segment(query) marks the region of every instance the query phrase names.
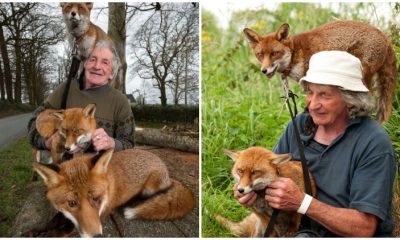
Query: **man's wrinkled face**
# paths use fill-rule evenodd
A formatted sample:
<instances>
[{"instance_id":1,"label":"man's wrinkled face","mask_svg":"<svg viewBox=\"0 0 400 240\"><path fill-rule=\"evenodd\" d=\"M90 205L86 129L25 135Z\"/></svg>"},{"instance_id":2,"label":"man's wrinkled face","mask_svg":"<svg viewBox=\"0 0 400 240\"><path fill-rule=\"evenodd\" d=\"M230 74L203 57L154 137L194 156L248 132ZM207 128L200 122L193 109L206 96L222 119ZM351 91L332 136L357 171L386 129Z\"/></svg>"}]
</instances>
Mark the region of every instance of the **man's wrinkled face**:
<instances>
[{"instance_id":1,"label":"man's wrinkled face","mask_svg":"<svg viewBox=\"0 0 400 240\"><path fill-rule=\"evenodd\" d=\"M85 89L97 87L105 85L112 79L112 66L113 54L109 49L105 48L94 48L85 65L85 74L86 80L85 85Z\"/></svg>"},{"instance_id":2,"label":"man's wrinkled face","mask_svg":"<svg viewBox=\"0 0 400 240\"><path fill-rule=\"evenodd\" d=\"M342 97L341 93L338 87L334 86L327 85L323 85L308 83L306 89L307 92L306 101L307 106L315 124L322 126L328 126L334 124L338 120L343 118L348 117L348 109L346 104Z\"/></svg>"}]
</instances>

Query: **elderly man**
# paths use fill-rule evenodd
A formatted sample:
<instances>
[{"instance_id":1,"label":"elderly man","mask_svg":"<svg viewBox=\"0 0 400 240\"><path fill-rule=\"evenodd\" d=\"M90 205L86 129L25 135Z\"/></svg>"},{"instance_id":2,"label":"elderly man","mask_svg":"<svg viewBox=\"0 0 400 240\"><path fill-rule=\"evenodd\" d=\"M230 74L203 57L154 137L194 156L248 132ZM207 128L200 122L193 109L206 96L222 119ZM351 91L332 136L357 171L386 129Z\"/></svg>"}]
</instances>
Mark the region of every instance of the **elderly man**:
<instances>
[{"instance_id":1,"label":"elderly man","mask_svg":"<svg viewBox=\"0 0 400 240\"><path fill-rule=\"evenodd\" d=\"M304 112L296 117L296 121L300 129L301 138L305 146L305 154L308 166L315 179L318 191L316 199L307 195L295 185L291 179L281 177L267 186L265 199L271 207L287 211L300 211L318 223L319 227L318 231L321 236L326 237L344 236L349 237L390 237L393 229L392 208L392 192L396 166L395 155L390 139L385 131L376 121L369 117L373 104L367 88L362 83L362 65L358 58L346 52L338 51L325 51L314 54L310 60L310 67L306 76L301 79L300 83L307 93L306 102L309 112ZM301 159L297 145L293 126L290 122L274 149L276 153L292 153L294 159ZM243 206L251 206L254 202L256 195L252 193L243 196L235 190L234 195Z\"/></svg>"},{"instance_id":2,"label":"elderly man","mask_svg":"<svg viewBox=\"0 0 400 240\"><path fill-rule=\"evenodd\" d=\"M92 135L92 142L95 151L98 151L113 148L115 152L134 147L134 122L132 110L126 97L120 92L110 87L110 83L114 77L118 70L118 65L113 48L106 44L100 42L95 47L84 65L84 73L76 80L72 80L69 90L66 103L66 108L83 107L91 103L95 103L97 107L95 117L98 128ZM54 92L50 94L44 103L44 107L39 107L36 112L35 117L31 119L28 126L30 144L41 150L49 149L54 135L46 139L42 138L37 132L35 128L35 124L36 115L45 108L60 109L64 91L66 87L65 81L57 87Z\"/></svg>"}]
</instances>

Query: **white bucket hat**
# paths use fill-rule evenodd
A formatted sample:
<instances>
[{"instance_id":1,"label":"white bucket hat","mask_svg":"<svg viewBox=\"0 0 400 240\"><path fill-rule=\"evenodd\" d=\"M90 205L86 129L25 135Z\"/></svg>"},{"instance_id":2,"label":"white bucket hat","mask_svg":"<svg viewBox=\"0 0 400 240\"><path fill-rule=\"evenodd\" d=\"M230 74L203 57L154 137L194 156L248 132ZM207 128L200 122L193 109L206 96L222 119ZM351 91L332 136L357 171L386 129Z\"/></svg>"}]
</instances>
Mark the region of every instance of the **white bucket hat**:
<instances>
[{"instance_id":1,"label":"white bucket hat","mask_svg":"<svg viewBox=\"0 0 400 240\"><path fill-rule=\"evenodd\" d=\"M367 92L369 91L362 82L362 64L358 58L344 51L322 51L312 55L309 64L309 68L305 76L300 79L300 84L303 85L303 81L318 84L338 86L345 90L360 92Z\"/></svg>"}]
</instances>

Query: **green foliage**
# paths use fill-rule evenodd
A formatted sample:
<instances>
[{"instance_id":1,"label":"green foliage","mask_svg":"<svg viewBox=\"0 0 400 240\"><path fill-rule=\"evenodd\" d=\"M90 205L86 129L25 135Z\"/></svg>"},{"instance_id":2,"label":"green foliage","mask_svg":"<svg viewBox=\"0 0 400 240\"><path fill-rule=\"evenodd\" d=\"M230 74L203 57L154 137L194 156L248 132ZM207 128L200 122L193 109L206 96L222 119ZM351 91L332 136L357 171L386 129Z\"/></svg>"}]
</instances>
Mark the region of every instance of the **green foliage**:
<instances>
[{"instance_id":1,"label":"green foliage","mask_svg":"<svg viewBox=\"0 0 400 240\"><path fill-rule=\"evenodd\" d=\"M136 121L157 122L182 122L193 123L195 118L199 118L199 107L194 105L190 106L178 105L180 106L172 105L163 106L159 105L138 105L132 108L134 116Z\"/></svg>"},{"instance_id":2,"label":"green foliage","mask_svg":"<svg viewBox=\"0 0 400 240\"><path fill-rule=\"evenodd\" d=\"M17 213L22 204L26 199L23 193L23 191L32 176L31 163L31 149L26 138L23 138L15 144L10 146L6 149L0 151L0 236L6 236Z\"/></svg>"},{"instance_id":3,"label":"green foliage","mask_svg":"<svg viewBox=\"0 0 400 240\"><path fill-rule=\"evenodd\" d=\"M335 8L339 9L340 15L329 8L322 8L320 4L310 3L280 3L274 11L266 9L234 12L229 27L225 30L219 29L214 16L206 11L202 11L202 47L202 207L202 237L231 237L232 235L215 221L214 215L219 214L233 220L240 220L248 213L248 209L243 208L233 199L232 188L233 184L230 175L231 168L233 164L229 158L223 155L223 148L237 150L243 149L256 145L272 148L284 130L290 118L281 98L282 94L280 79L276 77L268 80L259 70L260 66L244 38L242 31L244 27L249 27L263 34L274 32L284 21L291 25L291 34L303 32L334 19L356 19L373 22L380 20L375 11L375 5L359 3L348 4L344 3L336 4ZM400 124L399 111L395 109L391 121L384 125L392 138L396 151L400 154L400 134L398 128ZM299 95L300 103L298 107L300 112L304 107L304 95L297 84L290 80L290 88ZM398 109L399 105L399 93L393 105ZM396 51L399 58L400 51L396 45ZM381 26L380 22L376 25Z\"/></svg>"}]
</instances>

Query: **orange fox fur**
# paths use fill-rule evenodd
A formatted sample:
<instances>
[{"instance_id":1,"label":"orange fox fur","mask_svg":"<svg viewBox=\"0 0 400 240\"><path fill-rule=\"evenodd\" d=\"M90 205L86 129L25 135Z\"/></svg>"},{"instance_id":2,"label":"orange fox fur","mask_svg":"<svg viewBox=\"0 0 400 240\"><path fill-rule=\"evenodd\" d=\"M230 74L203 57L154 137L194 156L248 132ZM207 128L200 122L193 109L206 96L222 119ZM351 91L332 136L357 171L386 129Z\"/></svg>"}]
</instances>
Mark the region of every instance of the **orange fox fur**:
<instances>
[{"instance_id":1,"label":"orange fox fur","mask_svg":"<svg viewBox=\"0 0 400 240\"><path fill-rule=\"evenodd\" d=\"M99 27L90 21L90 13L93 7L93 3L66 2L61 2L60 5L62 9L62 13L67 27L68 32L72 37L76 38L79 54L83 59L87 59L92 51L97 42L102 41L109 43L113 46L114 44L110 37Z\"/></svg>"},{"instance_id":2,"label":"orange fox fur","mask_svg":"<svg viewBox=\"0 0 400 240\"><path fill-rule=\"evenodd\" d=\"M285 23L274 33L263 36L248 28L244 28L244 32L257 58L261 63L261 71L269 78L273 76L276 72L281 73L283 77L289 76L297 81L306 74L309 67L309 61L311 56L319 51L332 50L337 50L346 51L360 59L363 66L363 79L364 83L369 90L376 93L377 101L377 115L376 117L379 122L387 121L390 117L392 109L392 103L395 93L395 89L397 78L396 60L395 53L392 47L390 39L382 32L369 24L356 21L347 20L333 21L307 32L301 33L293 36L289 36L289 25Z\"/></svg>"},{"instance_id":3,"label":"orange fox fur","mask_svg":"<svg viewBox=\"0 0 400 240\"><path fill-rule=\"evenodd\" d=\"M74 152L78 146L79 147L84 150L91 142L91 135L96 128L96 122L94 116L96 108L96 104L90 104L83 109L81 108L73 108L62 110L47 109L39 114L36 120L36 128L38 132L42 137L47 138L57 133L53 139L51 149L52 162L57 163L61 161L64 152Z\"/></svg>"},{"instance_id":4,"label":"orange fox fur","mask_svg":"<svg viewBox=\"0 0 400 240\"><path fill-rule=\"evenodd\" d=\"M73 157L73 159L52 167L34 162L34 168L44 180L48 188L47 197L53 206L73 222L82 237L98 236L102 234L101 218L108 216L114 209L126 203L133 198L139 196L148 197L144 202L133 208L127 207L124 212L126 218L158 219L173 219L180 218L189 213L194 208L194 200L192 192L177 181L170 179L167 168L160 158L150 152L132 149L114 153L112 148L99 156L93 157L88 154Z\"/></svg>"},{"instance_id":5,"label":"orange fox fur","mask_svg":"<svg viewBox=\"0 0 400 240\"><path fill-rule=\"evenodd\" d=\"M237 188L239 192L246 194L252 191L257 191L257 199L252 209L252 213L239 222L233 222L220 215L215 216L217 220L233 233L241 237L262 237L266 229L273 210L264 199L265 193L265 188L278 177L284 177L291 178L299 187L305 191L301 161L291 161L291 154L285 154L278 155L267 149L260 147L252 147L241 151L224 150L224 153L228 155L234 162L232 170L232 176L238 183ZM301 219L301 215L296 212L285 212L281 211L278 216L271 237L289 237L298 231ZM314 197L316 193L315 183L310 173L311 186Z\"/></svg>"}]
</instances>

